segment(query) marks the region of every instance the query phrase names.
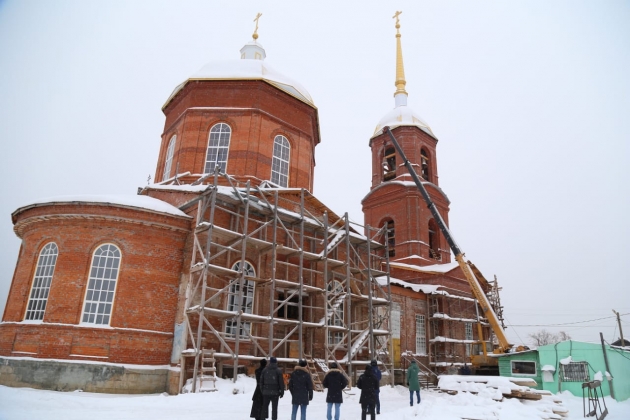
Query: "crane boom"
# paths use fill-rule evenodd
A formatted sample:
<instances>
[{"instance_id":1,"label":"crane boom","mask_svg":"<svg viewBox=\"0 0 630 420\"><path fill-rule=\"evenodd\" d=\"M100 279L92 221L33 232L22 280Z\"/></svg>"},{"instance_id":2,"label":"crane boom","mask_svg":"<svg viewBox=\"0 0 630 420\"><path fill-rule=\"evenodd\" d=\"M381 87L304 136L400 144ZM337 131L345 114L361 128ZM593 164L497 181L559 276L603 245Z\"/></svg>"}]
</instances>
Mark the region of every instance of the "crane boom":
<instances>
[{"instance_id":1,"label":"crane boom","mask_svg":"<svg viewBox=\"0 0 630 420\"><path fill-rule=\"evenodd\" d=\"M473 294L477 300L486 318L489 322L498 340L500 352L504 352L513 346L506 339L505 333L496 314L483 290L468 264L464 260L464 255L455 240L417 174L388 126L382 128L389 136L395 148L403 160L405 166L416 185L436 222L449 245L458 263L472 290Z\"/></svg>"}]
</instances>

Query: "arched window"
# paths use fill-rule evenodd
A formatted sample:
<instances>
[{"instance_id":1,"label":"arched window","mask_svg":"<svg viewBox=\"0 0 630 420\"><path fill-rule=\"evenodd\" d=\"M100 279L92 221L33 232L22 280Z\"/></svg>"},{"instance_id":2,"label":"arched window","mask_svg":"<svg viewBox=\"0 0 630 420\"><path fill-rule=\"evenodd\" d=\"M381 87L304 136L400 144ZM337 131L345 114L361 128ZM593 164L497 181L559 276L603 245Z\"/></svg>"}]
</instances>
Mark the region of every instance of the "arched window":
<instances>
[{"instance_id":1,"label":"arched window","mask_svg":"<svg viewBox=\"0 0 630 420\"><path fill-rule=\"evenodd\" d=\"M383 224L386 228L387 237L387 241L389 256L391 257L395 256L395 247L396 243L395 238L395 228L394 221L390 219L391 220L386 220Z\"/></svg>"},{"instance_id":2,"label":"arched window","mask_svg":"<svg viewBox=\"0 0 630 420\"><path fill-rule=\"evenodd\" d=\"M430 161L428 152L423 148L421 151L421 168L422 178L426 181L427 181L431 182L430 175Z\"/></svg>"},{"instance_id":3,"label":"arched window","mask_svg":"<svg viewBox=\"0 0 630 420\"><path fill-rule=\"evenodd\" d=\"M396 152L394 147L389 146L385 149L383 159L382 165L383 169L383 180L386 181L392 179L396 177Z\"/></svg>"},{"instance_id":4,"label":"arched window","mask_svg":"<svg viewBox=\"0 0 630 420\"><path fill-rule=\"evenodd\" d=\"M329 314L328 325L333 326L340 327L344 326L344 305L345 295L343 286L341 282L335 280L329 284L327 288L329 293L328 298L330 308L328 311ZM344 332L340 331L329 331L328 338L330 344L337 344L342 341Z\"/></svg>"},{"instance_id":5,"label":"arched window","mask_svg":"<svg viewBox=\"0 0 630 420\"><path fill-rule=\"evenodd\" d=\"M227 310L234 312L242 311L244 313L251 314L253 310L254 296L254 281L250 280L245 280L241 298L239 302L239 285L238 281L233 282L229 289ZM226 335L231 336L235 336L237 332L238 324L237 320L226 320ZM250 330L250 322L241 322L241 326L239 333L239 337L247 337ZM245 276L255 277L255 272L254 268L249 262L245 261L243 271ZM232 266L232 270L240 272L241 262L239 261Z\"/></svg>"},{"instance_id":6,"label":"arched window","mask_svg":"<svg viewBox=\"0 0 630 420\"><path fill-rule=\"evenodd\" d=\"M166 157L162 181L164 181L169 178L170 178L172 162L176 141L176 135L173 135L170 140L167 148Z\"/></svg>"},{"instance_id":7,"label":"arched window","mask_svg":"<svg viewBox=\"0 0 630 420\"><path fill-rule=\"evenodd\" d=\"M213 126L210 131L208 145L205 168L203 173L210 173L214 172L216 166L219 166L221 172L225 173L227 164L229 146L231 135L231 129L226 123L220 123Z\"/></svg>"},{"instance_id":8,"label":"arched window","mask_svg":"<svg viewBox=\"0 0 630 420\"><path fill-rule=\"evenodd\" d=\"M121 259L121 252L114 244L104 244L97 248L93 254L91 267L85 299L82 322L86 323L109 325L114 297Z\"/></svg>"},{"instance_id":9,"label":"arched window","mask_svg":"<svg viewBox=\"0 0 630 420\"><path fill-rule=\"evenodd\" d=\"M288 185L289 164L290 152L290 145L288 140L283 135L277 135L274 140L271 181L276 184L282 187L287 187Z\"/></svg>"},{"instance_id":10,"label":"arched window","mask_svg":"<svg viewBox=\"0 0 630 420\"><path fill-rule=\"evenodd\" d=\"M30 295L25 316L25 320L43 320L52 279L58 254L58 249L56 244L52 242L45 245L40 252L31 289Z\"/></svg>"},{"instance_id":11,"label":"arched window","mask_svg":"<svg viewBox=\"0 0 630 420\"><path fill-rule=\"evenodd\" d=\"M441 260L441 255L439 249L439 239L437 227L436 222L432 219L428 222L429 246L429 257L436 260Z\"/></svg>"}]
</instances>

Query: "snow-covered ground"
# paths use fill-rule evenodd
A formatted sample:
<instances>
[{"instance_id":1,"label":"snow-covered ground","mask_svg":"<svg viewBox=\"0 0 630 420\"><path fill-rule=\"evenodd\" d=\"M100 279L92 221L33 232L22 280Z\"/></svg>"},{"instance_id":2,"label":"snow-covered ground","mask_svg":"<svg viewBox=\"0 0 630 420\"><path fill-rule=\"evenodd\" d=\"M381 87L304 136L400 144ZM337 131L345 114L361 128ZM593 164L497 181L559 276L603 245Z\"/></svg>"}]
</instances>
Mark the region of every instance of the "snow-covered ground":
<instances>
[{"instance_id":1,"label":"snow-covered ground","mask_svg":"<svg viewBox=\"0 0 630 420\"><path fill-rule=\"evenodd\" d=\"M171 420L175 419L196 420L245 420L249 418L251 399L255 386L255 380L242 376L236 383L226 380L219 380L217 384L218 392L172 395L117 395L80 392L58 392L0 386L0 420L114 420L132 419L137 420ZM545 410L548 404L532 401L522 401L515 399L505 399L501 402L494 401L491 396L474 395L466 392L450 395L433 391L423 391L421 405L409 406L409 394L406 388L399 386L393 388L386 386L381 388L381 413L376 420L399 420L412 419L435 420L476 419L501 419L510 420L552 418ZM345 397L341 409L341 420L360 419L359 389L352 389ZM607 397L605 401L609 412L607 420L630 420L630 400L618 403ZM307 420L324 420L326 416L325 393L316 392L307 410ZM562 404L569 409L568 419L583 419L582 399L566 393L557 396L563 400ZM291 400L288 391L280 401L278 420L289 420L291 413Z\"/></svg>"}]
</instances>

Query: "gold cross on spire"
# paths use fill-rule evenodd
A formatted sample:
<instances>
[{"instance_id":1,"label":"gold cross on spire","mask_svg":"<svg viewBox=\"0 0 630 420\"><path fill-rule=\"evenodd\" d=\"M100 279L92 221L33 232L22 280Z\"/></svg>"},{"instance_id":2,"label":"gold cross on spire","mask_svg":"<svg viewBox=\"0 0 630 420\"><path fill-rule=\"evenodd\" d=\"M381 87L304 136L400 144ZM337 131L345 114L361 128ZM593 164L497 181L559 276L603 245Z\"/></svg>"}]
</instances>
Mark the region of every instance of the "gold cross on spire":
<instances>
[{"instance_id":1,"label":"gold cross on spire","mask_svg":"<svg viewBox=\"0 0 630 420\"><path fill-rule=\"evenodd\" d=\"M399 18L399 15L403 12L401 11L396 11L393 17L391 17L396 19L396 23L397 33L400 27Z\"/></svg>"},{"instance_id":2,"label":"gold cross on spire","mask_svg":"<svg viewBox=\"0 0 630 420\"><path fill-rule=\"evenodd\" d=\"M256 22L255 30L252 36L255 41L258 37L257 31L258 29L258 22L260 18L262 15L263 14L259 12L254 20L254 22Z\"/></svg>"}]
</instances>

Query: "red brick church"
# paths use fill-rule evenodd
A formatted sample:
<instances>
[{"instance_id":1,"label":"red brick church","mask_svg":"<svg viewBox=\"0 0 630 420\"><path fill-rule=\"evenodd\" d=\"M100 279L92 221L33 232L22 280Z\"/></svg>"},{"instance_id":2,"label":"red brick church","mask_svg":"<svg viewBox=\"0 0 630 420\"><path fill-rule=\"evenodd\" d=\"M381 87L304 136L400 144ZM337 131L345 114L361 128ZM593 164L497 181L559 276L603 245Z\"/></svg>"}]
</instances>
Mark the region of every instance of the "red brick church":
<instances>
[{"instance_id":1,"label":"red brick church","mask_svg":"<svg viewBox=\"0 0 630 420\"><path fill-rule=\"evenodd\" d=\"M0 329L0 384L51 389L122 393L181 392L188 383L196 391L217 375L236 378L237 373L251 373L261 358L275 356L284 369L291 369L299 358L306 358L313 370L324 369L327 362L337 361L351 379L370 359L377 359L387 381L393 384L412 357L433 372L466 362L467 345L478 339L475 324L480 321L487 339L489 334L486 321L478 320L470 289L414 184L382 129L389 125L447 223L450 201L438 183L437 138L429 126L408 107L398 20L395 107L382 118L368 144L372 151L372 184L363 200L364 226L352 224L346 215L337 215L312 194L316 147L320 142L318 111L306 88L265 64L266 53L256 34L241 50L241 59L211 62L174 89L162 108L166 118L154 183L138 190L138 195L57 197L18 208L12 215L15 234L23 240ZM487 293L492 294L492 285L475 269Z\"/></svg>"}]
</instances>

